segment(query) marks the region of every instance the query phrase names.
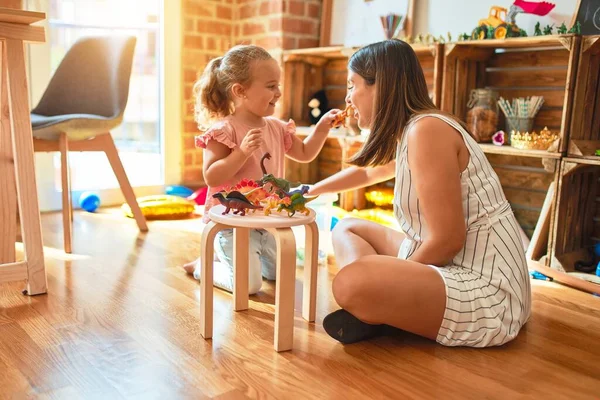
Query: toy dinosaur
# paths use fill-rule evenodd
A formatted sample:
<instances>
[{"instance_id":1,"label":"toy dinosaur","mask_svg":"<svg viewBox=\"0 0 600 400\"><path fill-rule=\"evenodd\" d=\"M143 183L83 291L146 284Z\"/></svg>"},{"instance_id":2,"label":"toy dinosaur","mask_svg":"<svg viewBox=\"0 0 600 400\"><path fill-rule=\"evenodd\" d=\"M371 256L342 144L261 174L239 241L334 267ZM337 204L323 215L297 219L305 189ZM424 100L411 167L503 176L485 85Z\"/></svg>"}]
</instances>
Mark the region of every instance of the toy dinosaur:
<instances>
[{"instance_id":1,"label":"toy dinosaur","mask_svg":"<svg viewBox=\"0 0 600 400\"><path fill-rule=\"evenodd\" d=\"M309 186L305 185L302 185L300 189L298 189L288 192L283 191L283 194L288 197L292 197L294 194L298 194L305 195L309 190Z\"/></svg>"},{"instance_id":2,"label":"toy dinosaur","mask_svg":"<svg viewBox=\"0 0 600 400\"><path fill-rule=\"evenodd\" d=\"M277 195L273 195L268 197L261 202L264 212L266 216L270 215L273 209L277 209L281 204L287 205L291 205L291 199L288 197L281 198Z\"/></svg>"},{"instance_id":3,"label":"toy dinosaur","mask_svg":"<svg viewBox=\"0 0 600 400\"><path fill-rule=\"evenodd\" d=\"M290 188L298 186L301 184L298 182L291 182L285 179L281 178L277 178L273 175L267 172L264 163L264 159L271 159L271 155L267 151L263 156L260 163L263 174L263 177L257 182L260 186L264 186L266 183L270 183L273 187L277 188L281 197L283 197L282 193L289 192Z\"/></svg>"},{"instance_id":4,"label":"toy dinosaur","mask_svg":"<svg viewBox=\"0 0 600 400\"><path fill-rule=\"evenodd\" d=\"M217 199L220 203L226 207L226 208L222 215L227 215L233 208L234 214L238 214L243 217L246 213L246 210L252 210L261 209L262 207L254 204L247 199L243 194L238 191L232 191L225 197L222 192L215 193L212 197Z\"/></svg>"},{"instance_id":5,"label":"toy dinosaur","mask_svg":"<svg viewBox=\"0 0 600 400\"><path fill-rule=\"evenodd\" d=\"M317 198L318 196L313 197L309 199L305 198L302 194L297 193L290 197L291 201L289 205L287 204L280 204L278 208L278 212L283 210L287 211L289 217L293 217L296 212L299 212L305 215L309 215L309 209L307 209L305 205L309 202Z\"/></svg>"}]
</instances>

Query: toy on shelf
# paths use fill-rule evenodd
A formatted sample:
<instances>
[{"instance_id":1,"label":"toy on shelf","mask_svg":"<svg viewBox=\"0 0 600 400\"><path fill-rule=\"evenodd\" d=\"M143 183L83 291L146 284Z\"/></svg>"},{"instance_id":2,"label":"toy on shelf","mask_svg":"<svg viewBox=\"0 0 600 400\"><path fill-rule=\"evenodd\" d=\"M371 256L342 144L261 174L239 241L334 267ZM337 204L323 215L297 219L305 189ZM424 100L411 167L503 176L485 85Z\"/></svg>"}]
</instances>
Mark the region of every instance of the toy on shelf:
<instances>
[{"instance_id":1,"label":"toy on shelf","mask_svg":"<svg viewBox=\"0 0 600 400\"><path fill-rule=\"evenodd\" d=\"M311 124L316 124L324 114L330 110L327 96L325 90L322 89L313 94L307 105L309 106L310 111L308 116Z\"/></svg>"},{"instance_id":2,"label":"toy on shelf","mask_svg":"<svg viewBox=\"0 0 600 400\"><path fill-rule=\"evenodd\" d=\"M244 196L241 192L237 191L233 191L224 195L222 191L214 194L213 197L217 199L222 205L226 207L225 211L221 214L227 215L232 209L234 214L239 214L240 216L244 216L247 210L251 210L262 209L262 207L253 203Z\"/></svg>"},{"instance_id":3,"label":"toy on shelf","mask_svg":"<svg viewBox=\"0 0 600 400\"><path fill-rule=\"evenodd\" d=\"M543 32L544 35L552 35L553 33L553 25L548 25L544 27Z\"/></svg>"},{"instance_id":4,"label":"toy on shelf","mask_svg":"<svg viewBox=\"0 0 600 400\"><path fill-rule=\"evenodd\" d=\"M497 132L492 136L492 142L494 145L501 146L505 144L506 142L506 135L504 131L501 130Z\"/></svg>"},{"instance_id":5,"label":"toy on shelf","mask_svg":"<svg viewBox=\"0 0 600 400\"><path fill-rule=\"evenodd\" d=\"M168 195L151 195L137 198L137 201L142 213L146 219L177 219L191 216L195 210L195 203L180 196ZM130 218L134 217L129 205L126 202L121 208L125 215Z\"/></svg>"},{"instance_id":6,"label":"toy on shelf","mask_svg":"<svg viewBox=\"0 0 600 400\"><path fill-rule=\"evenodd\" d=\"M534 131L533 133L516 131L512 131L510 139L511 145L513 147L521 149L534 150L546 150L558 139L558 135L554 134L545 127L539 134Z\"/></svg>"},{"instance_id":7,"label":"toy on shelf","mask_svg":"<svg viewBox=\"0 0 600 400\"><path fill-rule=\"evenodd\" d=\"M569 33L573 34L577 34L577 35L581 34L581 25L579 21L578 20L568 32Z\"/></svg>"},{"instance_id":8,"label":"toy on shelf","mask_svg":"<svg viewBox=\"0 0 600 400\"><path fill-rule=\"evenodd\" d=\"M564 22L557 28L557 33L563 35L561 34L566 34L568 30Z\"/></svg>"},{"instance_id":9,"label":"toy on shelf","mask_svg":"<svg viewBox=\"0 0 600 400\"><path fill-rule=\"evenodd\" d=\"M534 36L542 36L542 30L541 32L540 22L538 21L535 26L534 29Z\"/></svg>"},{"instance_id":10,"label":"toy on shelf","mask_svg":"<svg viewBox=\"0 0 600 400\"><path fill-rule=\"evenodd\" d=\"M471 39L503 39L507 37L516 37L523 36L524 31L516 25L516 15L520 13L532 14L540 16L547 15L556 5L542 0L542 2L535 2L520 0L515 0L508 11L508 14L506 8L495 6L491 6L488 18L480 20L477 27L472 32Z\"/></svg>"}]
</instances>

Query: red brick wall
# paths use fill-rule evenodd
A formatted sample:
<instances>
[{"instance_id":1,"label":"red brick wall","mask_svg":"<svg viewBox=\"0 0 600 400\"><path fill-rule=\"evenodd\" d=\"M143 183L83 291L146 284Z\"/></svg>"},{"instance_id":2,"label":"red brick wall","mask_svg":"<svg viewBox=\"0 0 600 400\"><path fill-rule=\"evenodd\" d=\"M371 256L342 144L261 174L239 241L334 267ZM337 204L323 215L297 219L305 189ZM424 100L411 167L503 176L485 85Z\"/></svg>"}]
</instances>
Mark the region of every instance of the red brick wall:
<instances>
[{"instance_id":1,"label":"red brick wall","mask_svg":"<svg viewBox=\"0 0 600 400\"><path fill-rule=\"evenodd\" d=\"M182 62L184 86L184 116L182 184L193 187L203 185L202 170L202 152L194 147L193 137L199 133L193 117L193 107L192 88L195 81L210 59L222 55L233 45L241 43L259 45L270 51L276 59L280 59L281 51L285 49L312 47L318 46L320 24L321 0L183 0L183 58Z\"/></svg>"}]
</instances>

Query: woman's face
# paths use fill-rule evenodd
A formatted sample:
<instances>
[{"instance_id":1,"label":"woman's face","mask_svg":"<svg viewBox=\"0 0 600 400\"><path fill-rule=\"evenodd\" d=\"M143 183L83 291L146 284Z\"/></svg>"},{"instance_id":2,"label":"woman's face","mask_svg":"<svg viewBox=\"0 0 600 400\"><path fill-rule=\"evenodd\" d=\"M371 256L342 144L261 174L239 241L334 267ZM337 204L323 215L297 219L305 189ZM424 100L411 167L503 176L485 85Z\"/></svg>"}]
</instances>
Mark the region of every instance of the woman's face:
<instances>
[{"instance_id":1,"label":"woman's face","mask_svg":"<svg viewBox=\"0 0 600 400\"><path fill-rule=\"evenodd\" d=\"M375 96L375 85L368 85L366 81L359 75L349 70L348 79L348 93L346 97L346 103L354 107L355 114L354 115L358 122L359 129L371 129Z\"/></svg>"}]
</instances>

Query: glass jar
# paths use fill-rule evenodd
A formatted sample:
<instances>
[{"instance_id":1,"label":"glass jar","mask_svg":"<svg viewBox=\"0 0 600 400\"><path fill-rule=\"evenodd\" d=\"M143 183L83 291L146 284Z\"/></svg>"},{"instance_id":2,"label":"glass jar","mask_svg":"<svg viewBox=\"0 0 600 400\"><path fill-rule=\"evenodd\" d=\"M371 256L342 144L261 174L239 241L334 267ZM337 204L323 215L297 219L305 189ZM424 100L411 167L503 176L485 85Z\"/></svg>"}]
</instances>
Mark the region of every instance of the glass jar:
<instances>
[{"instance_id":1,"label":"glass jar","mask_svg":"<svg viewBox=\"0 0 600 400\"><path fill-rule=\"evenodd\" d=\"M489 89L474 89L471 93L471 97L467 105L468 109L467 114L467 126L477 142L492 142L492 136L497 132L498 116L499 116L497 103L498 99L498 94L495 90Z\"/></svg>"}]
</instances>

